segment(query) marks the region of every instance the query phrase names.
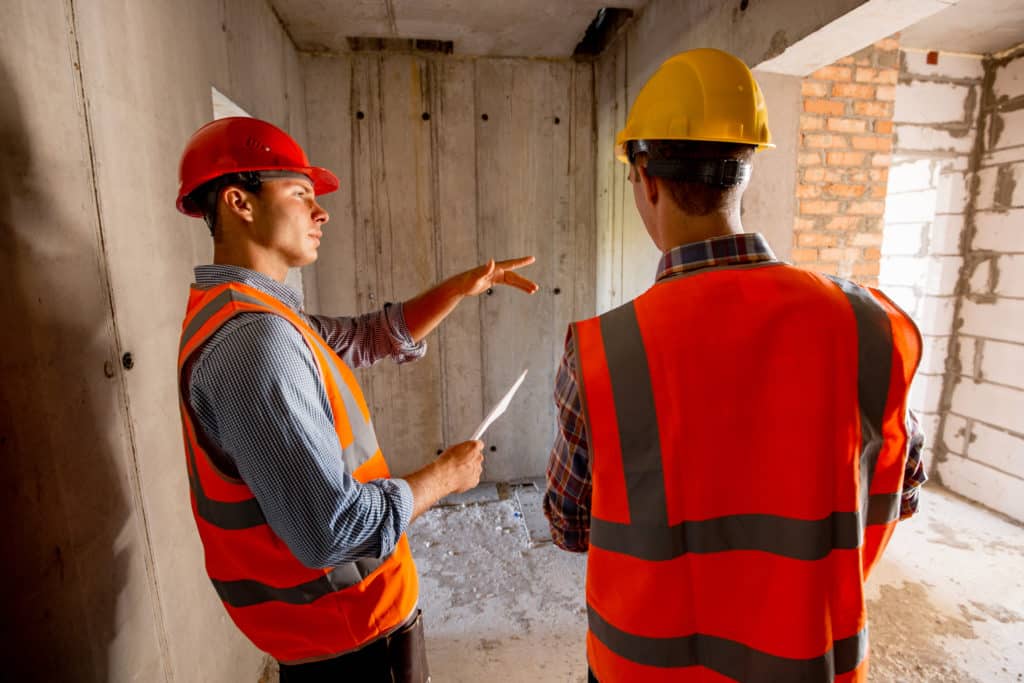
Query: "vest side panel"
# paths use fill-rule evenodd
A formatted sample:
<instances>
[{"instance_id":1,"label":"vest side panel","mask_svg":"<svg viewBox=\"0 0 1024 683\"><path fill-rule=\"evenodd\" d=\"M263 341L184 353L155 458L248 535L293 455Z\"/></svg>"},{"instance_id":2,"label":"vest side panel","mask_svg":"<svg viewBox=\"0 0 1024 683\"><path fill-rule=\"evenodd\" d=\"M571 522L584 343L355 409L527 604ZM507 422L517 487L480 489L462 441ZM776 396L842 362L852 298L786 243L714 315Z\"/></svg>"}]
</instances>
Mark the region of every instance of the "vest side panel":
<instances>
[{"instance_id":1,"label":"vest side panel","mask_svg":"<svg viewBox=\"0 0 1024 683\"><path fill-rule=\"evenodd\" d=\"M910 386L921 359L922 347L920 332L911 319L883 293L877 290L870 290L874 297L885 310L890 322L893 343L890 381L882 427L884 440L872 480L871 495L863 555L864 573L867 577L876 565L885 549L898 521L909 441L906 425Z\"/></svg>"}]
</instances>

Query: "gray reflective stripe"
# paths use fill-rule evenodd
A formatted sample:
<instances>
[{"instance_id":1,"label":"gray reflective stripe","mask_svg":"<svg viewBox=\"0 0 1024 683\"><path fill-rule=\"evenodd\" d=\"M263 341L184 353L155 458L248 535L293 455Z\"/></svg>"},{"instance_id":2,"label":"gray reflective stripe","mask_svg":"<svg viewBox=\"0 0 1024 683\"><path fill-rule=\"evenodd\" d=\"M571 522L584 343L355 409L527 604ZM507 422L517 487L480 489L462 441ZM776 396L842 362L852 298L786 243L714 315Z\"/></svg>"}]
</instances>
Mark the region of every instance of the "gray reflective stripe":
<instances>
[{"instance_id":1,"label":"gray reflective stripe","mask_svg":"<svg viewBox=\"0 0 1024 683\"><path fill-rule=\"evenodd\" d=\"M372 422L365 420L362 412L355 397L343 379L342 374L335 356L320 336L313 330L313 337L320 346L327 365L336 384L339 395L342 399L353 436L353 442L347 447L343 449L343 459L349 472L353 472L362 464L374 456L379 448Z\"/></svg>"},{"instance_id":2,"label":"gray reflective stripe","mask_svg":"<svg viewBox=\"0 0 1024 683\"><path fill-rule=\"evenodd\" d=\"M350 472L375 455L379 447L372 424L365 421L355 398L343 380L332 350L323 341L321 336L307 324L313 338L319 344L343 401L354 437L353 443L343 450L342 458ZM196 314L182 333L181 348L184 348L201 327L226 304L232 301L250 303L261 307L269 314L282 315L276 309L257 298L229 288L212 299Z\"/></svg>"},{"instance_id":3,"label":"gray reflective stripe","mask_svg":"<svg viewBox=\"0 0 1024 683\"><path fill-rule=\"evenodd\" d=\"M207 497L201 483L198 473L195 454L190 440L186 437L186 446L190 467L188 474L192 491L196 501L197 510L200 517L212 525L225 530L238 530L251 528L266 524L266 520L256 499L252 498L243 501L233 502L217 501Z\"/></svg>"},{"instance_id":4,"label":"gray reflective stripe","mask_svg":"<svg viewBox=\"0 0 1024 683\"><path fill-rule=\"evenodd\" d=\"M868 641L867 626L856 635L834 642L832 649L817 657L806 659L793 659L770 654L753 648L737 641L699 633L676 637L662 638L643 637L620 630L603 619L592 607L588 605L588 620L590 630L598 640L614 653L636 664L664 668L677 668L703 666L720 674L745 683L805 682L814 683L834 681L835 676L854 671L866 656Z\"/></svg>"},{"instance_id":5,"label":"gray reflective stripe","mask_svg":"<svg viewBox=\"0 0 1024 683\"><path fill-rule=\"evenodd\" d=\"M860 475L861 508L866 520L870 512L870 487L883 442L882 428L889 389L893 347L891 323L885 310L866 289L843 279L830 277L845 295L852 309L856 321L858 346L858 398L861 415L861 442Z\"/></svg>"},{"instance_id":6,"label":"gray reflective stripe","mask_svg":"<svg viewBox=\"0 0 1024 683\"><path fill-rule=\"evenodd\" d=\"M591 521L591 542L597 547L650 561L672 560L688 553L702 554L732 551L761 551L794 559L811 561L822 559L835 549L857 549L860 539L859 515L855 512L836 512L820 520L803 520L764 514L731 515L707 520L689 521L669 527L614 523L594 517Z\"/></svg>"},{"instance_id":7,"label":"gray reflective stripe","mask_svg":"<svg viewBox=\"0 0 1024 683\"><path fill-rule=\"evenodd\" d=\"M379 567L385 559L364 558L336 567L330 572L298 586L278 588L253 580L221 581L210 577L214 587L224 602L235 607L244 607L274 601L296 604L306 604L319 598L357 584ZM255 497L237 502L216 501L207 497L202 487L196 464L196 457L190 440L186 437L186 447L190 464L189 475L190 485L196 500L198 514L209 523L224 530L240 530L266 525L266 519ZM343 449L343 459L350 474L360 464L374 455L377 450L377 440L371 424L366 422L355 398L343 380L332 353L315 330L310 330L312 337L320 346L347 411L355 440L348 449ZM279 311L259 299L233 289L227 289L211 300L194 316L182 333L181 348L185 346L201 327L229 302L244 302L259 306L268 314L281 315Z\"/></svg>"},{"instance_id":8,"label":"gray reflective stripe","mask_svg":"<svg viewBox=\"0 0 1024 683\"><path fill-rule=\"evenodd\" d=\"M600 318L601 333L603 338L618 426L626 484L631 525L667 526L667 506L657 416L647 358L634 306L631 302L611 311Z\"/></svg>"},{"instance_id":9,"label":"gray reflective stripe","mask_svg":"<svg viewBox=\"0 0 1024 683\"><path fill-rule=\"evenodd\" d=\"M591 517L591 543L596 547L652 561L669 560L687 553L708 553L735 550L759 550L797 559L817 560L836 549L858 548L865 524L884 524L899 517L899 496L888 494L870 495L870 485L882 443L882 425L888 392L892 345L889 317L867 290L846 281L834 279L851 303L857 327L858 357L858 397L862 418L862 438L860 463L861 499L858 512L837 512L818 520L805 520L769 515L735 515L668 526L657 422L650 373L633 303L618 308L599 318L616 412L631 523L623 524Z\"/></svg>"},{"instance_id":10,"label":"gray reflective stripe","mask_svg":"<svg viewBox=\"0 0 1024 683\"><path fill-rule=\"evenodd\" d=\"M184 348L200 328L229 301L244 302L258 305L269 311L274 311L265 302L241 292L230 289L226 289L211 300L194 316L182 333L180 347Z\"/></svg>"},{"instance_id":11,"label":"gray reflective stripe","mask_svg":"<svg viewBox=\"0 0 1024 683\"><path fill-rule=\"evenodd\" d=\"M223 602L233 607L242 608L273 601L296 605L308 604L318 599L357 584L383 563L384 560L373 559L347 563L310 581L291 587L275 587L251 580L222 581L211 578L211 582Z\"/></svg>"},{"instance_id":12,"label":"gray reflective stripe","mask_svg":"<svg viewBox=\"0 0 1024 683\"><path fill-rule=\"evenodd\" d=\"M880 525L899 520L900 511L901 493L893 493L891 494L875 494L870 496L867 510L866 521L866 525Z\"/></svg>"}]
</instances>

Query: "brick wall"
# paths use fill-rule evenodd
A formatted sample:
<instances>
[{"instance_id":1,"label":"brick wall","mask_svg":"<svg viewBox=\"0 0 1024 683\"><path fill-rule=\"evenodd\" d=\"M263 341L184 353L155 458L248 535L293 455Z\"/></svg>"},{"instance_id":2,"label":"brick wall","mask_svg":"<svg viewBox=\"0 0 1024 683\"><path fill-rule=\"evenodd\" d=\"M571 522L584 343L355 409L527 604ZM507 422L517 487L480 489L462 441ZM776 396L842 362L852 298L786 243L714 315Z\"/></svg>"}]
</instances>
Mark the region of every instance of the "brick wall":
<instances>
[{"instance_id":1,"label":"brick wall","mask_svg":"<svg viewBox=\"0 0 1024 683\"><path fill-rule=\"evenodd\" d=\"M888 172L892 142L892 120L899 61L898 39L888 38L819 70L802 82L803 112L800 123L801 139L798 157L798 207L794 230L794 247L790 258L796 265L870 284L877 283Z\"/></svg>"}]
</instances>

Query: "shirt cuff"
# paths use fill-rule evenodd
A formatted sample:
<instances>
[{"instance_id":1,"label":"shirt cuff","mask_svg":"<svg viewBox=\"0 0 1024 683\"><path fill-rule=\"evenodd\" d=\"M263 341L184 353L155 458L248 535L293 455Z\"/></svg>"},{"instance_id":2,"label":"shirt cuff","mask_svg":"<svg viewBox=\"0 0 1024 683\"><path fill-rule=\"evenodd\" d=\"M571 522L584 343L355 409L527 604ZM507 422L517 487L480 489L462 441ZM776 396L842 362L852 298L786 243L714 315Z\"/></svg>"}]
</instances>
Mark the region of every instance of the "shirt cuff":
<instances>
[{"instance_id":1,"label":"shirt cuff","mask_svg":"<svg viewBox=\"0 0 1024 683\"><path fill-rule=\"evenodd\" d=\"M393 348L392 357L395 362L399 364L416 360L424 356L427 349L426 341L415 342L412 338L405 320L403 303L389 303L384 304L384 316Z\"/></svg>"},{"instance_id":2,"label":"shirt cuff","mask_svg":"<svg viewBox=\"0 0 1024 683\"><path fill-rule=\"evenodd\" d=\"M553 543L558 547L567 551L580 553L589 551L589 526L573 522L565 517L552 503L550 491L544 496L542 507L544 513L548 520L550 530Z\"/></svg>"},{"instance_id":3,"label":"shirt cuff","mask_svg":"<svg viewBox=\"0 0 1024 683\"><path fill-rule=\"evenodd\" d=\"M404 479L381 479L372 482L380 487L395 512L396 523L395 528L395 542L407 529L411 521L414 503L411 487Z\"/></svg>"},{"instance_id":4,"label":"shirt cuff","mask_svg":"<svg viewBox=\"0 0 1024 683\"><path fill-rule=\"evenodd\" d=\"M558 547L569 552L580 553L588 552L589 548L589 529L563 529L554 524L549 521L549 525L553 543Z\"/></svg>"}]
</instances>

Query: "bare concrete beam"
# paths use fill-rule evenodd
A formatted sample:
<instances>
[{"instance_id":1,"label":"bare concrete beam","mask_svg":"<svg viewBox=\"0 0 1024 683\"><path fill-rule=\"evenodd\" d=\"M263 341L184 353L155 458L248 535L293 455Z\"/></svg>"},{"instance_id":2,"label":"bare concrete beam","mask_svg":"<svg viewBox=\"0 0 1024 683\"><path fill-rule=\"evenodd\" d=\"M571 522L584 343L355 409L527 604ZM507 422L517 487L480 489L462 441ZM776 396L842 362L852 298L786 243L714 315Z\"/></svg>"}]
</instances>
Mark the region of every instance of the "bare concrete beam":
<instances>
[{"instance_id":1,"label":"bare concrete beam","mask_svg":"<svg viewBox=\"0 0 1024 683\"><path fill-rule=\"evenodd\" d=\"M753 64L758 70L798 76L803 76L914 24L956 4L958 0L869 0L853 10L838 17L826 25L787 46L781 53L762 62Z\"/></svg>"},{"instance_id":2,"label":"bare concrete beam","mask_svg":"<svg viewBox=\"0 0 1024 683\"><path fill-rule=\"evenodd\" d=\"M721 49L736 55L752 67L760 64L782 53L787 48L861 6L867 0L820 0L810 3L791 0L759 0L755 2L722 2L718 0L651 0L632 25L619 39L628 45L629 99L664 59L677 52L693 48L710 47Z\"/></svg>"}]
</instances>

